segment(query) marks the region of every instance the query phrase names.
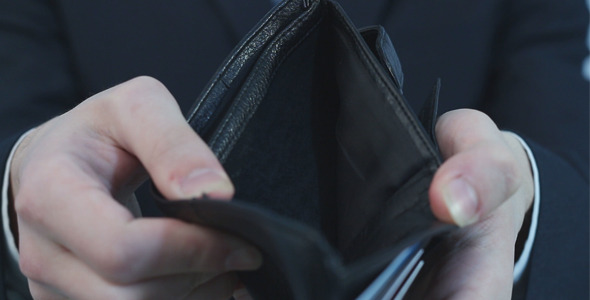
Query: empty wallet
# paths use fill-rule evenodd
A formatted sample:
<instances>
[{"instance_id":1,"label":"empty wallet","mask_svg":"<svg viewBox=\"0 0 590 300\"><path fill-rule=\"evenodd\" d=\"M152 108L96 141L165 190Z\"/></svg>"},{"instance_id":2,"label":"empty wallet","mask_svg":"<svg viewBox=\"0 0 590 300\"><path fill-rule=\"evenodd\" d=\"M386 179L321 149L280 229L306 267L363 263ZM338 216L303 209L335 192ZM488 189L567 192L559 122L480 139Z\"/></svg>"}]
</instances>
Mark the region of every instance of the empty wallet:
<instances>
[{"instance_id":1,"label":"empty wallet","mask_svg":"<svg viewBox=\"0 0 590 300\"><path fill-rule=\"evenodd\" d=\"M239 276L254 299L390 299L408 287L418 272L416 260L423 251L428 252L433 238L443 235L454 227L437 221L431 212L428 199L428 188L440 161L433 134L439 85L435 86L419 117L408 106L402 94L403 76L393 45L382 27L376 26L358 31L337 3L325 0L287 0L270 11L233 51L218 70L189 113L187 122L207 143L220 160L236 188L234 200L227 202L208 198L168 201L154 189L157 204L165 215L238 236L260 249L264 260L262 267L256 271L239 272Z\"/></svg>"}]
</instances>

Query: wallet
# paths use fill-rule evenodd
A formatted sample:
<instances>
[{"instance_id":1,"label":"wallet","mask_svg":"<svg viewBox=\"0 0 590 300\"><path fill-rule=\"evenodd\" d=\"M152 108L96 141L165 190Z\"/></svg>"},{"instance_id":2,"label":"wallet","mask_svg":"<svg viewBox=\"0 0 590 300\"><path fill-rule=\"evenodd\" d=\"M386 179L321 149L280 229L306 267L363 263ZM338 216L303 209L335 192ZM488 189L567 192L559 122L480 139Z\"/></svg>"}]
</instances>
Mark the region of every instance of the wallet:
<instances>
[{"instance_id":1,"label":"wallet","mask_svg":"<svg viewBox=\"0 0 590 300\"><path fill-rule=\"evenodd\" d=\"M187 120L193 129L205 140L221 162L236 188L234 199L228 202L207 198L166 200L153 188L157 204L165 215L218 230L239 237L258 248L264 257L263 265L257 270L237 273L254 299L400 299L420 274L421 256L426 255L434 241L442 239L454 227L437 221L430 210L428 191L431 180L441 161L433 134L440 83L436 84L419 115L413 112L402 95L403 76L399 60L389 38L382 27L356 28L337 3L327 0L286 0L272 9L229 55L190 110Z\"/></svg>"}]
</instances>

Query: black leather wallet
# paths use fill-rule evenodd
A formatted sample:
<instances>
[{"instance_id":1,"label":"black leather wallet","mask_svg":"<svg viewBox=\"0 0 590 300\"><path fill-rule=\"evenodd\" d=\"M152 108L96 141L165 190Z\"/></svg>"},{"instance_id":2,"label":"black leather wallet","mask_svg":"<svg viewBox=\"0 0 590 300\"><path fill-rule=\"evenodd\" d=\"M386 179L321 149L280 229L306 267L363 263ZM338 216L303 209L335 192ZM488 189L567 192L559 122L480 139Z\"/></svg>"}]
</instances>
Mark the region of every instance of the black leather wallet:
<instances>
[{"instance_id":1,"label":"black leather wallet","mask_svg":"<svg viewBox=\"0 0 590 300\"><path fill-rule=\"evenodd\" d=\"M406 103L401 91L403 77L399 61L389 38L381 27L373 27L358 31L336 2L323 0L289 0L280 4L264 17L228 57L190 111L188 122L218 156L236 187L235 199L230 202L206 198L168 201L155 192L158 204L165 215L217 229L240 237L259 248L265 258L260 270L238 273L254 299L384 299L396 294L416 273L416 258L433 237L448 231L451 227L436 221L428 205L428 187L440 161L432 133L436 115L437 87L418 118Z\"/></svg>"}]
</instances>

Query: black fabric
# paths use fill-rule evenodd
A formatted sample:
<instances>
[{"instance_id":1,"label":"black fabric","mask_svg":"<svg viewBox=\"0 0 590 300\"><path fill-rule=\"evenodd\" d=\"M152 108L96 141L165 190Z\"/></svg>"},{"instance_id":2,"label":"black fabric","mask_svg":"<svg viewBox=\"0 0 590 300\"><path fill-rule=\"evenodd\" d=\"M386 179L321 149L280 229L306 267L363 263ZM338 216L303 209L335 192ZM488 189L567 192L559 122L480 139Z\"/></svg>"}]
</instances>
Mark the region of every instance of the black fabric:
<instances>
[{"instance_id":1,"label":"black fabric","mask_svg":"<svg viewBox=\"0 0 590 300\"><path fill-rule=\"evenodd\" d=\"M0 254L2 258L0 266L0 279L2 283L0 286L0 299L21 300L32 299L28 289L28 285L26 281L24 281L25 277L20 273L17 262L13 262L7 245L7 241L4 235L4 230L2 227L2 239L0 242ZM3 161L7 160L13 145L24 132L20 132L1 142L0 143L0 157ZM4 174L2 171L2 177Z\"/></svg>"},{"instance_id":2,"label":"black fabric","mask_svg":"<svg viewBox=\"0 0 590 300\"><path fill-rule=\"evenodd\" d=\"M530 276L536 281L529 281L529 288L526 295L532 299L558 299L577 291L582 295L587 295L589 283L588 260L589 245L588 241L590 224L587 216L590 209L588 201L590 189L580 189L575 187L588 183L579 177L579 175L575 169L569 166L567 161L560 159L546 159L554 155L532 141L527 141L537 157L540 179L544 188L541 193L541 207L544 205L539 216L539 229L536 234L536 241L531 256L531 262L540 261L530 265ZM569 169L568 173L563 171L559 180L549 174L559 169ZM566 206L568 212L560 215L556 209L560 206ZM559 199L558 203L548 201L543 199ZM540 276L536 274L546 274L546 276ZM561 192L556 192L558 188Z\"/></svg>"},{"instance_id":3,"label":"black fabric","mask_svg":"<svg viewBox=\"0 0 590 300\"><path fill-rule=\"evenodd\" d=\"M394 42L405 72L404 94L417 112L437 78L442 78L440 113L463 107L479 109L489 114L502 129L512 130L536 144L533 149L539 164L546 166L541 169L541 220L529 266L533 271L528 278L528 299L552 299L556 298L588 299L588 235L584 233L588 216L588 153L588 82L581 77L581 64L588 51L586 45L588 12L584 0L496 0L468 1L340 0L341 4L359 27L375 24L382 24ZM115 1L15 1L1 0L0 6L0 138L5 142L15 133L64 112L90 95L134 76L150 75L162 81L171 91L186 112L219 64L234 45L221 20L210 5L199 1L174 2L153 0ZM231 12L221 5L221 10L232 20L237 13L253 17L231 23L230 27L249 28L270 8L269 1L251 1L243 10ZM159 214L150 204L148 194L140 192L139 197L147 215ZM2 143L3 150L11 145Z\"/></svg>"},{"instance_id":4,"label":"black fabric","mask_svg":"<svg viewBox=\"0 0 590 300\"><path fill-rule=\"evenodd\" d=\"M236 199L244 199L271 208L282 215L298 219L313 227L320 228L319 182L318 177L321 168L318 164L327 164L322 159L316 159L316 135L313 117L321 118L315 110L316 99L312 96L312 78L314 69L313 48L314 42L307 42L294 52L275 74L267 94L256 109L255 117L250 120L224 164L225 168L236 187ZM327 146L324 140L317 140L318 148L323 149ZM332 187L326 194L332 194L336 191ZM308 38L317 40L317 36Z\"/></svg>"}]
</instances>

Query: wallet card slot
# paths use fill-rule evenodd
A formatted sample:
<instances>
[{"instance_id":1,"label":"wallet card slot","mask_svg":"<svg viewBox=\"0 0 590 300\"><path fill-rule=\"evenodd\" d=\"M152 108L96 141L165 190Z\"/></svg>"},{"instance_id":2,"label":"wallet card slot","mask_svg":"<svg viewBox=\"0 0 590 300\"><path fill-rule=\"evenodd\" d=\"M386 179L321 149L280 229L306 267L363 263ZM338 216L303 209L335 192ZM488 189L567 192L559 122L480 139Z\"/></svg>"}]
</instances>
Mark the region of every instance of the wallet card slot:
<instances>
[{"instance_id":1,"label":"wallet card slot","mask_svg":"<svg viewBox=\"0 0 590 300\"><path fill-rule=\"evenodd\" d=\"M404 238L431 226L436 220L430 211L428 197L428 190L430 179L424 174L430 174L431 170L425 169L413 175L403 186L389 192L389 196L380 200L374 199L367 199L366 203L373 203L374 208L362 223L358 220L354 220L357 229L349 239L349 243L341 246L340 251L345 263L355 261L372 254L392 247Z\"/></svg>"}]
</instances>

